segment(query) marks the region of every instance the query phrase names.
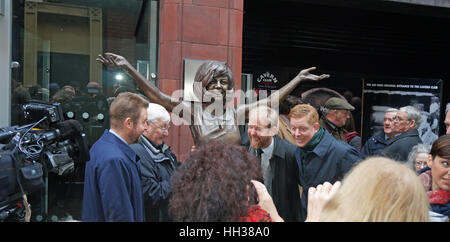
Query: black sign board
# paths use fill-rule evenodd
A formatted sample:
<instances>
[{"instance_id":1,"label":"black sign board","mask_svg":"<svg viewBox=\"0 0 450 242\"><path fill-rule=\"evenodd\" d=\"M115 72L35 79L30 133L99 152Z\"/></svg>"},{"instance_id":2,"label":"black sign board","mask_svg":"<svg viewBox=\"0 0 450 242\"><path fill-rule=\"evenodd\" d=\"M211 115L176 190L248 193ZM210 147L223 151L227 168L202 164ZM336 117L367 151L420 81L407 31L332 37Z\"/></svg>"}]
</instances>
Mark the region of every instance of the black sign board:
<instances>
[{"instance_id":1,"label":"black sign board","mask_svg":"<svg viewBox=\"0 0 450 242\"><path fill-rule=\"evenodd\" d=\"M440 113L442 98L442 87L443 81L439 79L409 79L381 78L370 78L363 81L363 117L362 140L363 145L367 139L376 134L383 131L383 120L386 109L391 108L399 108L410 105L416 108L422 113L422 121L418 131L423 142L427 144L432 144L438 138L439 132Z\"/></svg>"}]
</instances>

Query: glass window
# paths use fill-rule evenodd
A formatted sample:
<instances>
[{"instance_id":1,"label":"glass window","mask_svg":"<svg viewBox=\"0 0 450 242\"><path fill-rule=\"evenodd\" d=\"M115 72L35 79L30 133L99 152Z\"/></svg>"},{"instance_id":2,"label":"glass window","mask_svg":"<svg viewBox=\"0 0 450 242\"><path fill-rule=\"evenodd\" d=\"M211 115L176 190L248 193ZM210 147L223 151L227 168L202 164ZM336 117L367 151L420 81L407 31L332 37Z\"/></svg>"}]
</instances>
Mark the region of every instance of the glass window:
<instances>
[{"instance_id":1,"label":"glass window","mask_svg":"<svg viewBox=\"0 0 450 242\"><path fill-rule=\"evenodd\" d=\"M137 88L131 78L119 71L103 67L96 59L99 54L110 52L122 55L144 75L151 81L151 74L156 72L156 30L157 18L155 8L157 1L137 0L23 0L13 1L12 52L12 61L17 61L21 67L13 69L12 76L11 125L25 125L29 123L21 109L22 105L33 100L60 103L65 119L73 119L79 121L87 138L88 148L109 128L108 108L110 103L118 93L125 91L137 92ZM79 165L71 175L53 177L49 172L48 183L48 197L43 200L41 196L36 196L34 215L41 214L39 219L32 215L32 220L46 219L51 221L51 216L56 216L58 220L70 216L74 219L80 219L81 209L82 187L84 176L84 165Z\"/></svg>"}]
</instances>

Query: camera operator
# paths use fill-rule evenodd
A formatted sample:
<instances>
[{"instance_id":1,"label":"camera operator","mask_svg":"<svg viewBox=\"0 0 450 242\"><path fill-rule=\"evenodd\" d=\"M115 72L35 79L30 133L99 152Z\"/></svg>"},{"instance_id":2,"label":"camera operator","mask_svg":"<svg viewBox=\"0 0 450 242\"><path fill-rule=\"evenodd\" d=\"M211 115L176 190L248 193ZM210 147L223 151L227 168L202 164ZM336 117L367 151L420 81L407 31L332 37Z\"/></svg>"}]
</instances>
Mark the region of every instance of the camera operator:
<instances>
[{"instance_id":1,"label":"camera operator","mask_svg":"<svg viewBox=\"0 0 450 242\"><path fill-rule=\"evenodd\" d=\"M114 221L144 221L144 209L142 189L139 172L139 160L135 152L130 148L129 144L136 143L147 126L147 112L148 102L137 94L126 92L119 95L112 103L110 109L110 115L111 129L105 131L101 137L95 142L90 151L91 160L86 164L84 189L82 209L82 220L91 222Z\"/></svg>"}]
</instances>

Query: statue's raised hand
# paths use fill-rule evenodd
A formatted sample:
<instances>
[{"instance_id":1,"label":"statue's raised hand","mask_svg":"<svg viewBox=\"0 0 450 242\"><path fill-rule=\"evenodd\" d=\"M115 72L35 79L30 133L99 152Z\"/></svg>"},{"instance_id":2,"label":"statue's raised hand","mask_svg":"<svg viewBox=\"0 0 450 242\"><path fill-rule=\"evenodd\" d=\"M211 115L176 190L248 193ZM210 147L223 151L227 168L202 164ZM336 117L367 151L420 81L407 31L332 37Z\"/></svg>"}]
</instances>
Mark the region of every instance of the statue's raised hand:
<instances>
[{"instance_id":1,"label":"statue's raised hand","mask_svg":"<svg viewBox=\"0 0 450 242\"><path fill-rule=\"evenodd\" d=\"M315 67L310 67L312 68L305 69L300 71L300 73L296 76L301 79L299 80L306 81L304 80L318 81L323 79L328 78L331 76L327 74L317 75L309 73L317 68Z\"/></svg>"},{"instance_id":2,"label":"statue's raised hand","mask_svg":"<svg viewBox=\"0 0 450 242\"><path fill-rule=\"evenodd\" d=\"M97 55L99 56L95 59L98 61L109 67L121 69L126 67L130 65L128 61L122 56L116 54L110 53L106 53L102 56L103 55Z\"/></svg>"}]
</instances>

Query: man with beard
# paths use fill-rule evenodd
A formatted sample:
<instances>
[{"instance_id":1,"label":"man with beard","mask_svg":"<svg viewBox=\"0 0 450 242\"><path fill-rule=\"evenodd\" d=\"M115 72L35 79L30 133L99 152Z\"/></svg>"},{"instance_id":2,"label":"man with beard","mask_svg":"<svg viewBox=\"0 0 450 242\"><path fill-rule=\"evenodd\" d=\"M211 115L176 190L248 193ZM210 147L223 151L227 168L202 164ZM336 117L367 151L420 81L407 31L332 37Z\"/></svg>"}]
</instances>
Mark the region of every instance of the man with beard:
<instances>
[{"instance_id":1,"label":"man with beard","mask_svg":"<svg viewBox=\"0 0 450 242\"><path fill-rule=\"evenodd\" d=\"M136 142L147 127L147 112L148 102L137 94L127 92L121 94L111 103L110 110L110 122L111 126L110 130L105 130L104 134L95 142L90 150L90 161L86 164L84 189L82 211L82 221L96 222L113 221L126 221L130 222L137 221L144 222L144 208L142 190L139 171L139 159L136 154L129 145Z\"/></svg>"},{"instance_id":2,"label":"man with beard","mask_svg":"<svg viewBox=\"0 0 450 242\"><path fill-rule=\"evenodd\" d=\"M298 168L294 154L296 147L286 140L282 139L277 135L278 129L278 112L271 108L266 106L258 106L249 112L248 134L250 142L249 152L260 158L261 167L264 180L264 184L272 198L279 214L285 221L293 222L300 221L300 198L298 186Z\"/></svg>"},{"instance_id":3,"label":"man with beard","mask_svg":"<svg viewBox=\"0 0 450 242\"><path fill-rule=\"evenodd\" d=\"M394 127L394 119L398 109L388 108L384 114L383 127L383 132L380 133L373 136L368 139L363 147L362 146L361 153L362 157L365 158L369 156L379 155L384 148L388 145L388 140L393 138L396 134Z\"/></svg>"}]
</instances>

